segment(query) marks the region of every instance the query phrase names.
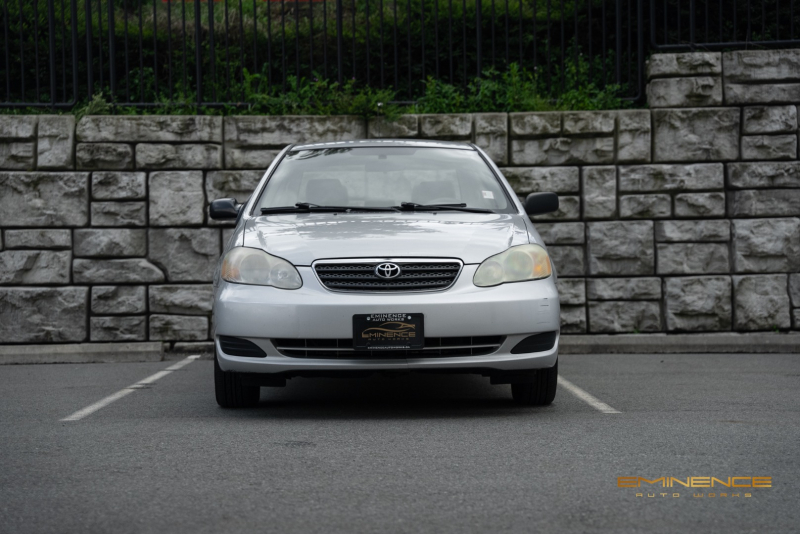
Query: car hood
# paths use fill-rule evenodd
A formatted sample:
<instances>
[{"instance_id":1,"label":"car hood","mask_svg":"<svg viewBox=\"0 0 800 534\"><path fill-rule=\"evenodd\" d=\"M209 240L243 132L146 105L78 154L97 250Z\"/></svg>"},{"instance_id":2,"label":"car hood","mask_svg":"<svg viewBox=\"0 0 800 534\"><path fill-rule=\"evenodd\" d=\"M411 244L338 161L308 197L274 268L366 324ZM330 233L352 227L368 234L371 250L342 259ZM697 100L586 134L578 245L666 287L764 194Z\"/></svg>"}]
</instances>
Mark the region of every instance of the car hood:
<instances>
[{"instance_id":1,"label":"car hood","mask_svg":"<svg viewBox=\"0 0 800 534\"><path fill-rule=\"evenodd\" d=\"M384 213L368 214L327 214L321 213L260 216L246 223L243 240L244 246L263 249L296 265L310 265L314 260L322 259L367 257L371 258L410 257L459 258L466 264L477 263L512 246L535 242L535 238L530 238L522 216L515 214L479 214L459 212L411 212L391 214Z\"/></svg>"}]
</instances>

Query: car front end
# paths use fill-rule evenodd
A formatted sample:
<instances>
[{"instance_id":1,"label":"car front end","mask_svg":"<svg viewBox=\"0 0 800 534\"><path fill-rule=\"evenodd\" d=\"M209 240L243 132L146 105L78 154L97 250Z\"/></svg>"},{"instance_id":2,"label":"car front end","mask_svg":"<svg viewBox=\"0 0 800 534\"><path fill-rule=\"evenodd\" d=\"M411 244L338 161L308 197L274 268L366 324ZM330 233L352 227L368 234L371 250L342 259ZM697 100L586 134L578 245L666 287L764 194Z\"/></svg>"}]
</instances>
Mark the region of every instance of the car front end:
<instances>
[{"instance_id":1,"label":"car front end","mask_svg":"<svg viewBox=\"0 0 800 534\"><path fill-rule=\"evenodd\" d=\"M555 272L543 243L500 171L474 145L398 141L391 143L362 142L288 147L275 161L249 201L223 216L237 216L237 226L225 248L215 280L214 320L218 400L224 406L252 405L260 386L282 386L288 378L315 376L356 376L379 372L477 373L529 392L545 379L551 390L536 396L547 401L527 404L548 404L555 392L555 370L547 378L541 372L557 369L560 311ZM281 160L292 153L299 162L281 175ZM446 163L412 173L405 166L428 165L438 157ZM430 204L397 201L405 196L441 201ZM318 201L280 207L288 202L308 197ZM402 171L395 171L387 156L396 156ZM475 187L480 200L463 201ZM340 149L355 150L344 160ZM486 170L472 170L482 160Z\"/></svg>"},{"instance_id":2,"label":"car front end","mask_svg":"<svg viewBox=\"0 0 800 534\"><path fill-rule=\"evenodd\" d=\"M300 376L306 371L363 370L483 369L487 372L525 370L553 366L556 360L559 323L559 299L552 278L486 288L477 287L472 283L478 264L465 265L453 258L424 258L433 267L448 263L460 266L452 286L436 291L407 291L375 294L369 291L336 291L325 285L317 275L316 268L333 265L373 267L386 262L401 265L420 265L423 260L391 257L321 260L310 266L297 267L304 285L296 290L221 282L217 292L215 311L215 339L221 368L226 371L276 373ZM418 348L357 350L354 346L353 316L388 314L408 315L412 313L424 315L424 347ZM525 342L532 336L539 339L538 343ZM256 350L238 340L245 340L261 351Z\"/></svg>"}]
</instances>

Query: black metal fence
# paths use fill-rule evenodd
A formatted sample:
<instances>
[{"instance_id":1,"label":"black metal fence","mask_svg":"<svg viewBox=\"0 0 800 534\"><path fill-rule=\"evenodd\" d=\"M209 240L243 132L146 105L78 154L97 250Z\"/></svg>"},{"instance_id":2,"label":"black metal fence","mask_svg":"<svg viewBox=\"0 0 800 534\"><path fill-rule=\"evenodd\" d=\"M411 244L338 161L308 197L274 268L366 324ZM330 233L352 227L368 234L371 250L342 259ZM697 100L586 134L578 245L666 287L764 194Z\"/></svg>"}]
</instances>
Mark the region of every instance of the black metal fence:
<instances>
[{"instance_id":1,"label":"black metal fence","mask_svg":"<svg viewBox=\"0 0 800 534\"><path fill-rule=\"evenodd\" d=\"M0 107L38 107L69 108L102 91L114 105L141 107L182 104L198 106L243 106L258 92L300 90L300 80L320 79L395 90L397 100L412 101L419 95L428 76L462 87L476 77L516 65L532 73L549 96L590 83L600 88L614 83L626 99L641 99L644 86L644 59L653 51L788 46L800 46L800 16L793 0L215 0L2 0L0 75L5 91Z\"/></svg>"},{"instance_id":2,"label":"black metal fence","mask_svg":"<svg viewBox=\"0 0 800 534\"><path fill-rule=\"evenodd\" d=\"M650 0L650 32L652 48L657 51L676 51L692 49L718 50L769 47L797 47L800 43L800 24L800 13L795 7L795 0L686 0L680 1Z\"/></svg>"}]
</instances>

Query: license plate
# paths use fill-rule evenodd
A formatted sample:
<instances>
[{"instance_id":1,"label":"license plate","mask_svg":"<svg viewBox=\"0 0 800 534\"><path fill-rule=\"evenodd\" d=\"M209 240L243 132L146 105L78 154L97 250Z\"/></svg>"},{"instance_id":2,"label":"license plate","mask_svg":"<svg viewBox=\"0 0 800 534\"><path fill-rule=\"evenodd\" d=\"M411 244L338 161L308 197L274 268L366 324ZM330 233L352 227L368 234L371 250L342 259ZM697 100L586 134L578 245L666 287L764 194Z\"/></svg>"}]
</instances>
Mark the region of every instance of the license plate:
<instances>
[{"instance_id":1,"label":"license plate","mask_svg":"<svg viewBox=\"0 0 800 534\"><path fill-rule=\"evenodd\" d=\"M353 315L353 337L355 350L385 350L422 349L424 345L424 313L378 313L374 314Z\"/></svg>"}]
</instances>

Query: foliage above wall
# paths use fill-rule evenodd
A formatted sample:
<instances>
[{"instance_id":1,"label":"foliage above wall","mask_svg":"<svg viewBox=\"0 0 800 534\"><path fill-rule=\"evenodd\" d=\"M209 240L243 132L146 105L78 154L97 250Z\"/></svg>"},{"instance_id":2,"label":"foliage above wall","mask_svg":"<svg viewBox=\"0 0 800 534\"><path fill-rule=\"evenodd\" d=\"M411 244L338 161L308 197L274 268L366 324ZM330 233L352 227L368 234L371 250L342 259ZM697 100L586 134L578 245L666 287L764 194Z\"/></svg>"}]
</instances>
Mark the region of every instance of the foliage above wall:
<instances>
[{"instance_id":1,"label":"foliage above wall","mask_svg":"<svg viewBox=\"0 0 800 534\"><path fill-rule=\"evenodd\" d=\"M564 78L565 91L549 90L536 73L521 68L514 62L504 73L489 68L481 78L475 77L467 85L455 85L430 77L425 80L422 94L416 102L398 102L395 90L366 87L351 79L342 84L319 78L288 78L286 88L275 85L269 86L264 75L245 72L242 87L243 98L238 106L208 107L200 109L206 115L355 115L365 117L383 116L392 120L405 113L450 113L620 109L626 102L620 99L621 86L610 85L600 89L588 79L589 65L583 58L578 69L571 65L565 69ZM71 112L79 118L85 115L123 114L196 114L198 111L191 93L170 104L162 94L164 105L159 107L137 108L112 105L104 94L98 93L89 101L75 107ZM4 114L52 114L52 110L44 108L0 110Z\"/></svg>"}]
</instances>

